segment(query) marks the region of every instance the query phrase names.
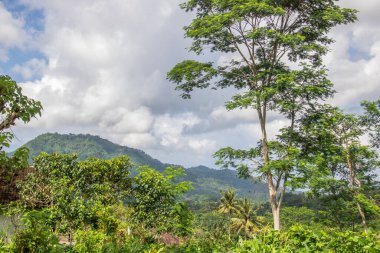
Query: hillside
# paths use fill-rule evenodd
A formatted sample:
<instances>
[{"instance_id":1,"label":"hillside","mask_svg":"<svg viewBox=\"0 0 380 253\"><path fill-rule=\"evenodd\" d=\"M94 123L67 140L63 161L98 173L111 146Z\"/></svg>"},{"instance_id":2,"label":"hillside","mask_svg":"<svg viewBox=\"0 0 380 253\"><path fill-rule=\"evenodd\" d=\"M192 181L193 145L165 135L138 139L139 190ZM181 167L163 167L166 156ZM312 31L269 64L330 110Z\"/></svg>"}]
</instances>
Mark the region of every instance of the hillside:
<instances>
[{"instance_id":1,"label":"hillside","mask_svg":"<svg viewBox=\"0 0 380 253\"><path fill-rule=\"evenodd\" d=\"M148 165L158 170L162 171L166 166L158 160L151 157L143 151L136 149L118 145L100 137L87 134L86 135L82 134L77 135L73 134L69 134L47 133L48 134L43 134L28 142L24 145L30 150L30 158L37 156L40 152L54 153L54 152L67 154L72 153L76 153L79 159L83 160L90 157L96 157L102 159L107 159L122 155L127 155L132 159L135 164L142 165Z\"/></svg>"},{"instance_id":2,"label":"hillside","mask_svg":"<svg viewBox=\"0 0 380 253\"><path fill-rule=\"evenodd\" d=\"M151 157L143 151L125 146L120 146L98 136L79 134L80 135L70 134L47 133L39 136L23 145L29 148L31 158L42 152L52 153L56 152L63 153L76 153L81 160L91 157L96 157L106 159L122 155L128 155L136 165L147 165L162 172L169 165L163 163L158 160ZM187 168L184 179L193 182L194 189L188 193L186 197L193 200L210 199L216 199L220 197L220 191L228 189L235 189L239 195L248 197L258 202L266 199L267 189L265 184L237 178L236 171L228 170L217 170L202 166Z\"/></svg>"}]
</instances>

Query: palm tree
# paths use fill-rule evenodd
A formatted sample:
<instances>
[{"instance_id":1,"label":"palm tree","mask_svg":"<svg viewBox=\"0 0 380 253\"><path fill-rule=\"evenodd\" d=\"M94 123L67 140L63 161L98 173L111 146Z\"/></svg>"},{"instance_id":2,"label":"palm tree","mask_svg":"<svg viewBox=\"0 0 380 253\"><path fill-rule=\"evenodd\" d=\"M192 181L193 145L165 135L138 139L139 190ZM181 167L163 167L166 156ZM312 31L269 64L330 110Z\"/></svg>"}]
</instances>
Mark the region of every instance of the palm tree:
<instances>
[{"instance_id":1,"label":"palm tree","mask_svg":"<svg viewBox=\"0 0 380 253\"><path fill-rule=\"evenodd\" d=\"M219 213L228 214L230 221L232 215L236 210L236 196L235 191L231 190L226 191L223 196L220 200L221 203L220 204L218 208L218 211ZM228 237L230 241L231 230L231 227L232 226L228 225Z\"/></svg>"},{"instance_id":2,"label":"palm tree","mask_svg":"<svg viewBox=\"0 0 380 253\"><path fill-rule=\"evenodd\" d=\"M263 217L257 216L256 211L258 210L253 209L251 204L245 197L243 201L239 201L236 206L235 211L237 217L231 219L231 224L233 229L237 231L237 233L239 233L243 232L246 236L250 236L254 233L259 231L263 221Z\"/></svg>"},{"instance_id":3,"label":"palm tree","mask_svg":"<svg viewBox=\"0 0 380 253\"><path fill-rule=\"evenodd\" d=\"M229 191L224 192L224 194L220 201L221 202L218 208L218 212L226 214L227 212L231 217L232 213L236 210L236 196L235 191L231 190L227 190Z\"/></svg>"}]
</instances>

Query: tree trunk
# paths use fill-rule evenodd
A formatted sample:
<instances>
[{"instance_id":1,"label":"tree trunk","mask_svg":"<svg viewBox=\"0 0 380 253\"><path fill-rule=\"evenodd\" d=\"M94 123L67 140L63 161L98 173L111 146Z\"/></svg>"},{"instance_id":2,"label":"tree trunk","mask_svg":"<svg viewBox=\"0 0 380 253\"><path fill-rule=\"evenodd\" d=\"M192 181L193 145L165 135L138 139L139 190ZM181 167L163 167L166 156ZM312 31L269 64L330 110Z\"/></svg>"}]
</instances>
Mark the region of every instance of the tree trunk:
<instances>
[{"instance_id":1,"label":"tree trunk","mask_svg":"<svg viewBox=\"0 0 380 253\"><path fill-rule=\"evenodd\" d=\"M271 205L273 218L274 224L274 230L280 230L280 207L277 200L277 192L274 187L273 182L272 174L269 171L267 177L267 182L269 190L270 201Z\"/></svg>"},{"instance_id":2,"label":"tree trunk","mask_svg":"<svg viewBox=\"0 0 380 253\"><path fill-rule=\"evenodd\" d=\"M269 192L271 206L272 208L272 212L274 223L274 230L280 230L280 207L277 202L277 192L273 182L273 178L272 174L270 170L268 170L266 176L267 183ZM258 114L262 133L263 156L264 163L266 166L269 162L269 149L267 140L266 125L266 120L264 115L259 106L257 110ZM265 107L264 110L265 112Z\"/></svg>"},{"instance_id":3,"label":"tree trunk","mask_svg":"<svg viewBox=\"0 0 380 253\"><path fill-rule=\"evenodd\" d=\"M272 206L273 219L274 223L274 230L280 231L279 230L281 229L280 218L280 207L278 206L279 207L274 207Z\"/></svg>"},{"instance_id":4,"label":"tree trunk","mask_svg":"<svg viewBox=\"0 0 380 253\"><path fill-rule=\"evenodd\" d=\"M364 229L364 231L367 235L368 231L368 226L366 222L366 219L364 211L362 209L360 204L358 202L357 204L358 210L362 220L362 224Z\"/></svg>"},{"instance_id":5,"label":"tree trunk","mask_svg":"<svg viewBox=\"0 0 380 253\"><path fill-rule=\"evenodd\" d=\"M350 157L349 151L347 148L346 153L346 160L348 168L349 168L350 180L351 186L353 190L355 186L355 177L353 168Z\"/></svg>"},{"instance_id":6,"label":"tree trunk","mask_svg":"<svg viewBox=\"0 0 380 253\"><path fill-rule=\"evenodd\" d=\"M346 157L347 165L349 169L351 186L354 194L356 195L357 193L355 189L355 175L349 152L350 151L346 150ZM365 214L361 207L360 203L357 200L356 202L359 214L361 218L363 227L366 234L368 233L368 228ZM361 183L359 183L359 188L361 188Z\"/></svg>"}]
</instances>

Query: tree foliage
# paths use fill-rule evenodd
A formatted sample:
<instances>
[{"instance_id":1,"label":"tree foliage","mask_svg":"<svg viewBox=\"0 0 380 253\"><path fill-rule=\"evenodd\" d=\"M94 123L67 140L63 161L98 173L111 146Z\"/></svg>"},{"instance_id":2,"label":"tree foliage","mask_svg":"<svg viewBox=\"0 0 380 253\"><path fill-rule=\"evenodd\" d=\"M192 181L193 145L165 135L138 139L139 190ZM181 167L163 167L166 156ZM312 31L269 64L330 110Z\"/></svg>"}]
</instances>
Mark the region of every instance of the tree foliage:
<instances>
[{"instance_id":1,"label":"tree foliage","mask_svg":"<svg viewBox=\"0 0 380 253\"><path fill-rule=\"evenodd\" d=\"M230 221L229 227L238 234L243 234L248 237L250 237L262 230L264 218L257 215L257 210L253 208L252 204L247 198L241 199L237 199L234 191L230 190L225 192L220 200L220 204L218 208L218 212L224 214L228 214Z\"/></svg>"},{"instance_id":2,"label":"tree foliage","mask_svg":"<svg viewBox=\"0 0 380 253\"><path fill-rule=\"evenodd\" d=\"M365 113L361 119L369 131L369 132L371 139L372 145L377 148L379 148L380 146L380 100L376 100L378 101L364 101L362 104L363 109L364 107Z\"/></svg>"},{"instance_id":3,"label":"tree foliage","mask_svg":"<svg viewBox=\"0 0 380 253\"><path fill-rule=\"evenodd\" d=\"M300 155L308 162L309 170L305 171L304 178L308 178L308 187L318 196L323 196L326 203L330 202L332 204L330 209L336 216L338 224L343 217L355 220L355 215L348 215L347 211L356 209L360 216L365 230L367 230L367 216L379 210L373 200L374 189L378 187L375 172L379 165L379 159L377 153L369 146L363 144L361 140L366 133L366 128L360 117L352 114L346 114L334 107L328 106L323 106L318 110L305 115L303 119L299 122L298 142L303 153Z\"/></svg>"},{"instance_id":4,"label":"tree foliage","mask_svg":"<svg viewBox=\"0 0 380 253\"><path fill-rule=\"evenodd\" d=\"M168 74L168 79L176 84L176 89L182 91L182 98L191 98L190 94L194 89L234 87L238 92L225 104L228 110L249 108L257 111L261 132L262 158L263 166L259 166L258 171L267 181L276 229L280 229L279 213L287 182L291 177L290 173L294 167L282 165L287 163L279 162L271 163L270 153L276 151L270 145L266 124L269 111L276 111L289 120L289 126L283 130L288 133L285 140L278 140L285 149L292 150L294 123L305 110L314 108L315 104L333 94L332 84L327 77L327 72L322 63L322 58L328 50L327 46L334 41L326 35L332 28L340 24L346 24L356 20L356 11L340 7L336 1L326 0L305 1L249 0L188 0L180 6L185 10L195 12L195 18L185 29L185 36L194 40L189 50L199 55L207 50L228 55L232 60L219 65L211 62L203 63L187 60L176 65ZM245 152L235 151L234 156L242 154L237 160L254 158L245 155L251 155L251 151L258 152L255 148ZM215 154L223 159L227 150L223 150ZM291 155L285 160L293 160ZM246 165L239 169L246 170Z\"/></svg>"},{"instance_id":5,"label":"tree foliage","mask_svg":"<svg viewBox=\"0 0 380 253\"><path fill-rule=\"evenodd\" d=\"M17 171L28 166L28 149L22 148L16 150L12 156L8 156L4 148L9 147L14 135L10 128L16 124L17 120L21 120L22 122L27 123L34 117L41 115L42 107L40 102L29 98L22 93L22 89L10 76L0 75L0 184L15 186L16 182L15 182Z\"/></svg>"},{"instance_id":6,"label":"tree foliage","mask_svg":"<svg viewBox=\"0 0 380 253\"><path fill-rule=\"evenodd\" d=\"M54 154L41 153L40 155L34 158L34 172L28 174L26 180L21 182L19 186L21 190L21 202L30 208L53 206L60 204L66 205L70 203L61 203L61 198L65 198L69 201L73 200L73 196L87 201L90 200L99 201L105 204L115 204L122 200L130 193L132 181L129 175L132 164L127 156L119 157L107 160L102 160L94 158L79 162L76 155Z\"/></svg>"},{"instance_id":7,"label":"tree foliage","mask_svg":"<svg viewBox=\"0 0 380 253\"><path fill-rule=\"evenodd\" d=\"M0 111L1 119L0 126L0 130L4 135L4 130L8 129L15 124L16 120L20 120L26 123L30 121L33 117L41 114L42 107L40 102L34 100L29 98L22 94L22 88L13 80L8 76L0 75Z\"/></svg>"},{"instance_id":8,"label":"tree foliage","mask_svg":"<svg viewBox=\"0 0 380 253\"><path fill-rule=\"evenodd\" d=\"M191 188L190 182L184 181L177 183L173 181L184 174L184 169L178 168L177 169L169 167L162 173L148 167L140 167L138 175L134 178L133 197L132 205L134 209L134 217L146 227L152 227L164 229L170 224L170 221L176 219L176 214L181 214L185 207L183 206L176 206L179 197Z\"/></svg>"}]
</instances>

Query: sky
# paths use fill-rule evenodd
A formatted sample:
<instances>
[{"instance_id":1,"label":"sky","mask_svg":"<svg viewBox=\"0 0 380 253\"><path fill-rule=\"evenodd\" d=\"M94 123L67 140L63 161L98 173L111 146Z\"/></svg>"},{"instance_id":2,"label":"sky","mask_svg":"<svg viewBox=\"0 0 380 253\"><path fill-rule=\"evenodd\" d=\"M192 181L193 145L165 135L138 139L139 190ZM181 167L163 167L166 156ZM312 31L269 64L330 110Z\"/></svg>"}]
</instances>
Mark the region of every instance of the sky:
<instances>
[{"instance_id":1,"label":"sky","mask_svg":"<svg viewBox=\"0 0 380 253\"><path fill-rule=\"evenodd\" d=\"M26 95L42 102L44 108L42 116L25 125L20 122L12 129L16 136L11 148L16 148L40 134L48 132L69 133L80 133L98 135L118 144L141 149L160 161L192 167L201 164L216 168L212 154L221 147L247 148L256 143L260 135L257 116L250 110L225 111L224 104L233 94L233 90L205 90L194 92L191 100L183 100L172 84L166 80L166 73L177 63L186 59L193 59L222 62L226 59L219 55L206 54L199 57L186 51L192 42L185 38L182 28L191 21L192 14L183 12L178 6L182 1L173 0L4 0L0 2L0 73L9 75L21 85ZM325 59L330 79L334 82L337 93L331 102L349 112L360 111L360 101L379 99L380 93L380 17L380 0L341 0L340 4L345 7L356 8L359 12L359 21L354 24L336 27L330 34L336 40ZM272 137L285 122L273 114L269 118L268 129Z\"/></svg>"}]
</instances>

